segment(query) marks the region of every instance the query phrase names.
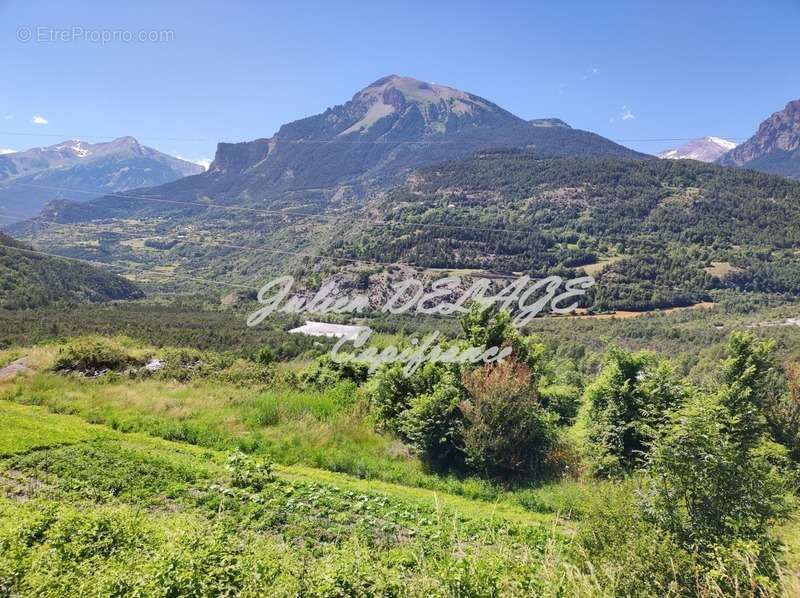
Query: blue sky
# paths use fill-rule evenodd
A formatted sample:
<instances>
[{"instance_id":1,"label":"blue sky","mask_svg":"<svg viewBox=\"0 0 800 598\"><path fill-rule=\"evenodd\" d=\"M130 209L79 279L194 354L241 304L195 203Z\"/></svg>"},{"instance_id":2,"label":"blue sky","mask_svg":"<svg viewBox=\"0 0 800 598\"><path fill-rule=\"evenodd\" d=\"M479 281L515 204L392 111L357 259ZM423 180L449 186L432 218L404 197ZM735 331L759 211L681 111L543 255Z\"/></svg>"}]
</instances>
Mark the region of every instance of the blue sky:
<instances>
[{"instance_id":1,"label":"blue sky","mask_svg":"<svg viewBox=\"0 0 800 598\"><path fill-rule=\"evenodd\" d=\"M689 138L707 135L747 138L764 118L800 95L800 46L797 42L800 0L740 1L600 1L384 2L224 2L65 2L0 0L0 148L24 149L75 137L96 141L130 134L147 144L191 159L212 158L217 141L239 141L269 136L282 124L348 100L358 89L391 72L473 91L524 118L555 116L643 151L654 152L677 144L669 141L626 141L637 139ZM168 32L165 42L93 41L88 38L113 30ZM73 41L42 40L79 28ZM26 31L35 38L24 42Z\"/></svg>"}]
</instances>

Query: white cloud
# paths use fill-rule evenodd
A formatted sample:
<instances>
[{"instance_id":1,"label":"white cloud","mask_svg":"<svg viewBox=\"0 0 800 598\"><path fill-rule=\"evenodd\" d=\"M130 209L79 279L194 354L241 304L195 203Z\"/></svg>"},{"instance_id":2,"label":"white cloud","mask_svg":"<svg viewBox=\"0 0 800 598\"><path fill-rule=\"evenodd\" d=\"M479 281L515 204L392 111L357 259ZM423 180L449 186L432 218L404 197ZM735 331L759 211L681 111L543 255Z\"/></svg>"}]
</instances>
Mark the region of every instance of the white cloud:
<instances>
[{"instance_id":1,"label":"white cloud","mask_svg":"<svg viewBox=\"0 0 800 598\"><path fill-rule=\"evenodd\" d=\"M11 120L15 117L12 116L14 115L8 114L4 116L4 120Z\"/></svg>"},{"instance_id":2,"label":"white cloud","mask_svg":"<svg viewBox=\"0 0 800 598\"><path fill-rule=\"evenodd\" d=\"M630 120L632 120L636 118L634 114L632 112L627 106L623 106L622 108L622 112L620 116L623 121Z\"/></svg>"},{"instance_id":3,"label":"white cloud","mask_svg":"<svg viewBox=\"0 0 800 598\"><path fill-rule=\"evenodd\" d=\"M47 125L49 121L45 118L42 116L37 115L32 118L31 122L34 124L39 125Z\"/></svg>"},{"instance_id":4,"label":"white cloud","mask_svg":"<svg viewBox=\"0 0 800 598\"><path fill-rule=\"evenodd\" d=\"M6 148L0 148L0 155L15 153L17 152L17 150Z\"/></svg>"},{"instance_id":5,"label":"white cloud","mask_svg":"<svg viewBox=\"0 0 800 598\"><path fill-rule=\"evenodd\" d=\"M210 165L213 161L213 159L206 158L202 158L194 159L186 158L178 154L173 152L176 158L192 163L202 166L205 171L209 169Z\"/></svg>"},{"instance_id":6,"label":"white cloud","mask_svg":"<svg viewBox=\"0 0 800 598\"><path fill-rule=\"evenodd\" d=\"M593 67L589 69L588 69L582 77L584 81L589 79L591 77L597 76L599 72L598 68Z\"/></svg>"}]
</instances>

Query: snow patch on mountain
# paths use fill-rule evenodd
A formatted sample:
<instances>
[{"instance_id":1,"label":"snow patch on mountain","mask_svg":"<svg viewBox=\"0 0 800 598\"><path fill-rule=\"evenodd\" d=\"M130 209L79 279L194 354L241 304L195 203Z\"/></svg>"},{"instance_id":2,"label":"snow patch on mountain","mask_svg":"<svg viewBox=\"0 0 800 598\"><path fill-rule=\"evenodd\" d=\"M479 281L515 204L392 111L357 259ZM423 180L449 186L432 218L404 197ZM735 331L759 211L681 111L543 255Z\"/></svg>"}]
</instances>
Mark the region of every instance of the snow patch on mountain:
<instances>
[{"instance_id":1,"label":"snow patch on mountain","mask_svg":"<svg viewBox=\"0 0 800 598\"><path fill-rule=\"evenodd\" d=\"M711 136L707 136L689 142L676 148L659 153L657 157L664 159L689 159L706 162L713 162L719 159L721 156L735 148L737 144L719 137Z\"/></svg>"}]
</instances>

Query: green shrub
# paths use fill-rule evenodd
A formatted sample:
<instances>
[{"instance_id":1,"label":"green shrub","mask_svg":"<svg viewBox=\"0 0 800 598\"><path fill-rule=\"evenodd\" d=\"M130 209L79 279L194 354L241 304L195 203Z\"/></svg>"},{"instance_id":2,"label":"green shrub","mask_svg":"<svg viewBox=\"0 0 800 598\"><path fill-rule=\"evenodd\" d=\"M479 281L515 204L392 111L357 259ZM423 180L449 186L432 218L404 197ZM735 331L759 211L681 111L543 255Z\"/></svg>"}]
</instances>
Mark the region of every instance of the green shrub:
<instances>
[{"instance_id":1,"label":"green shrub","mask_svg":"<svg viewBox=\"0 0 800 598\"><path fill-rule=\"evenodd\" d=\"M353 361L337 362L332 359L328 353L321 357L306 371L301 375L301 382L310 387L320 389L347 380L351 381L357 384L361 384L367 380L369 367L367 364Z\"/></svg>"},{"instance_id":2,"label":"green shrub","mask_svg":"<svg viewBox=\"0 0 800 598\"><path fill-rule=\"evenodd\" d=\"M272 463L269 459L263 458L257 458L246 455L240 451L237 450L228 457L227 468L231 476L232 485L237 488L245 489L257 492L263 489L269 484L274 481L274 477L272 473Z\"/></svg>"},{"instance_id":3,"label":"green shrub","mask_svg":"<svg viewBox=\"0 0 800 598\"><path fill-rule=\"evenodd\" d=\"M52 368L57 371L64 370L86 372L95 372L103 370L119 370L137 362L126 349L116 340L98 336L85 336L74 339L60 348Z\"/></svg>"},{"instance_id":4,"label":"green shrub","mask_svg":"<svg viewBox=\"0 0 800 598\"><path fill-rule=\"evenodd\" d=\"M412 398L409 408L404 411L400 417L400 431L426 463L437 468L457 468L463 464L463 457L460 450L462 415L459 405L465 399L461 386L457 383L453 374L449 372L444 375L431 392L418 395Z\"/></svg>"},{"instance_id":5,"label":"green shrub","mask_svg":"<svg viewBox=\"0 0 800 598\"><path fill-rule=\"evenodd\" d=\"M262 365L269 365L275 362L277 359L274 352L268 347L263 347L257 352L255 359L256 362Z\"/></svg>"},{"instance_id":6,"label":"green shrub","mask_svg":"<svg viewBox=\"0 0 800 598\"><path fill-rule=\"evenodd\" d=\"M265 365L261 363L255 363L241 359L237 359L233 364L217 373L214 377L221 381L236 385L244 386L253 385L268 385L274 383L278 378L275 367L271 365Z\"/></svg>"},{"instance_id":7,"label":"green shrub","mask_svg":"<svg viewBox=\"0 0 800 598\"><path fill-rule=\"evenodd\" d=\"M736 539L753 540L764 536L769 526L782 514L785 507L783 496L787 488L779 466L785 456L776 444L765 444L753 450L746 448L730 429L737 424L735 415L731 414L717 396L701 396L692 401L675 415L656 443L650 459L648 470L653 477L649 499L649 513L654 522L671 533L685 546L698 550L709 550L712 546Z\"/></svg>"},{"instance_id":8,"label":"green shrub","mask_svg":"<svg viewBox=\"0 0 800 598\"><path fill-rule=\"evenodd\" d=\"M551 384L539 388L539 393L541 402L544 407L558 414L560 418L560 423L567 425L574 423L578 413L580 405L580 392L578 388L574 386L559 384Z\"/></svg>"},{"instance_id":9,"label":"green shrub","mask_svg":"<svg viewBox=\"0 0 800 598\"><path fill-rule=\"evenodd\" d=\"M643 506L647 519L674 539L678 546L699 556L704 573L719 579L725 588L732 590L748 581L739 577L756 575L775 582L778 545L770 534L771 528L790 513L786 498L789 490L786 449L770 440L761 410L771 369L771 343L759 341L753 334L733 333L728 344L729 357L723 365L722 386L715 392L701 393L672 415L660 432L649 457L648 472L651 478ZM720 562L724 571L719 574Z\"/></svg>"},{"instance_id":10,"label":"green shrub","mask_svg":"<svg viewBox=\"0 0 800 598\"><path fill-rule=\"evenodd\" d=\"M688 395L688 390L684 384L677 380L669 366L648 353L631 353L619 348L612 348L608 359L598 378L586 389L584 397L589 409L589 438L593 472L603 475L618 475L643 464L650 444L672 409L678 407Z\"/></svg>"},{"instance_id":11,"label":"green shrub","mask_svg":"<svg viewBox=\"0 0 800 598\"><path fill-rule=\"evenodd\" d=\"M410 376L406 376L403 366L399 364L384 367L379 370L372 384L369 396L378 428L385 431L393 432L403 437L402 415L411 407L415 397L432 392L447 370L441 365L426 363Z\"/></svg>"}]
</instances>

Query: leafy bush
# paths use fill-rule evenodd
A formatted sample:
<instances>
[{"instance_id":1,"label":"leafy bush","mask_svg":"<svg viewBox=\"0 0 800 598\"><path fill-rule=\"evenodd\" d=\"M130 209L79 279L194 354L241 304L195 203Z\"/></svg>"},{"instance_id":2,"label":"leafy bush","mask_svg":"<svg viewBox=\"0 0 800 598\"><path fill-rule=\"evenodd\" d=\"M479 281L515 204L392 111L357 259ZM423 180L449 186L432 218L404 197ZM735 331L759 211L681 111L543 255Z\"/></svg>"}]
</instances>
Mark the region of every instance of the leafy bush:
<instances>
[{"instance_id":1,"label":"leafy bush","mask_svg":"<svg viewBox=\"0 0 800 598\"><path fill-rule=\"evenodd\" d=\"M348 380L357 384L361 384L366 381L369 367L364 363L349 360L341 363L333 360L328 353L317 359L315 363L305 372L301 375L301 382L313 388L324 388L335 384L342 381Z\"/></svg>"},{"instance_id":2,"label":"leafy bush","mask_svg":"<svg viewBox=\"0 0 800 598\"><path fill-rule=\"evenodd\" d=\"M277 359L274 352L268 347L263 347L257 352L255 359L256 362L262 365L268 365L274 363Z\"/></svg>"},{"instance_id":3,"label":"leafy bush","mask_svg":"<svg viewBox=\"0 0 800 598\"><path fill-rule=\"evenodd\" d=\"M427 363L410 376L406 376L402 364L396 364L381 368L377 374L370 390L370 402L374 412L378 428L382 430L394 432L402 437L404 433L402 423L402 417L405 412L410 409L415 397L432 392L444 375L446 371L444 367L436 364Z\"/></svg>"},{"instance_id":4,"label":"leafy bush","mask_svg":"<svg viewBox=\"0 0 800 598\"><path fill-rule=\"evenodd\" d=\"M681 548L700 554L706 569L714 569L722 556L736 555L745 549L759 572L772 579L776 577L777 544L770 536L770 528L788 514L787 500L786 449L770 441L761 409L771 371L771 343L759 341L753 334L732 333L728 345L729 357L723 366L722 385L715 393L700 394L671 416L669 423L661 431L649 458L648 471L651 477L645 508L648 519L671 536Z\"/></svg>"},{"instance_id":5,"label":"leafy bush","mask_svg":"<svg viewBox=\"0 0 800 598\"><path fill-rule=\"evenodd\" d=\"M463 382L470 398L460 404L464 418L462 437L466 464L478 472L491 477L524 477L543 473L547 456L557 441L557 416L542 407L529 369L526 365L509 360L496 365L492 364L464 376Z\"/></svg>"},{"instance_id":6,"label":"leafy bush","mask_svg":"<svg viewBox=\"0 0 800 598\"><path fill-rule=\"evenodd\" d=\"M97 372L103 370L119 370L138 361L118 341L100 336L85 336L74 339L59 349L58 354L52 367L57 371L65 370L85 372Z\"/></svg>"},{"instance_id":7,"label":"leafy bush","mask_svg":"<svg viewBox=\"0 0 800 598\"><path fill-rule=\"evenodd\" d=\"M219 372L215 377L221 381L237 385L268 385L273 383L278 379L278 375L274 366L237 359L228 367Z\"/></svg>"},{"instance_id":8,"label":"leafy bush","mask_svg":"<svg viewBox=\"0 0 800 598\"><path fill-rule=\"evenodd\" d=\"M494 306L483 306L478 303L473 303L468 311L460 320L464 339L471 345L475 346L492 347L511 347L514 359L526 365L537 378L541 376L544 365L545 346L534 336L523 336L512 324L512 317L509 311L499 310Z\"/></svg>"},{"instance_id":9,"label":"leafy bush","mask_svg":"<svg viewBox=\"0 0 800 598\"><path fill-rule=\"evenodd\" d=\"M558 414L560 418L560 423L568 425L574 423L578 413L580 405L580 392L577 387L563 384L552 384L539 388L540 399L544 407Z\"/></svg>"},{"instance_id":10,"label":"leafy bush","mask_svg":"<svg viewBox=\"0 0 800 598\"><path fill-rule=\"evenodd\" d=\"M453 373L447 372L431 391L413 397L408 408L400 415L400 428L404 436L428 464L440 468L451 469L463 465L463 457L460 450L462 415L459 406L464 398L462 390Z\"/></svg>"},{"instance_id":11,"label":"leafy bush","mask_svg":"<svg viewBox=\"0 0 800 598\"><path fill-rule=\"evenodd\" d=\"M227 468L231 476L232 483L234 487L253 491L257 492L263 489L275 479L272 473L272 463L269 459L257 458L246 455L240 451L238 449L228 457Z\"/></svg>"},{"instance_id":12,"label":"leafy bush","mask_svg":"<svg viewBox=\"0 0 800 598\"><path fill-rule=\"evenodd\" d=\"M650 444L671 410L680 405L687 395L688 389L675 378L669 366L646 353L631 353L619 348L612 348L606 364L598 377L585 391L584 399L589 407L589 438L593 470L600 475L618 475L642 464Z\"/></svg>"},{"instance_id":13,"label":"leafy bush","mask_svg":"<svg viewBox=\"0 0 800 598\"><path fill-rule=\"evenodd\" d=\"M765 537L769 526L783 513L785 506L783 497L788 488L780 466L785 456L777 444L764 444L752 451L735 432L737 416L729 411L719 396L699 396L674 415L658 440L651 455L648 470L653 477L648 511L651 519L661 528L669 532L687 549L710 553L716 545L728 545L735 540L757 540Z\"/></svg>"}]
</instances>

